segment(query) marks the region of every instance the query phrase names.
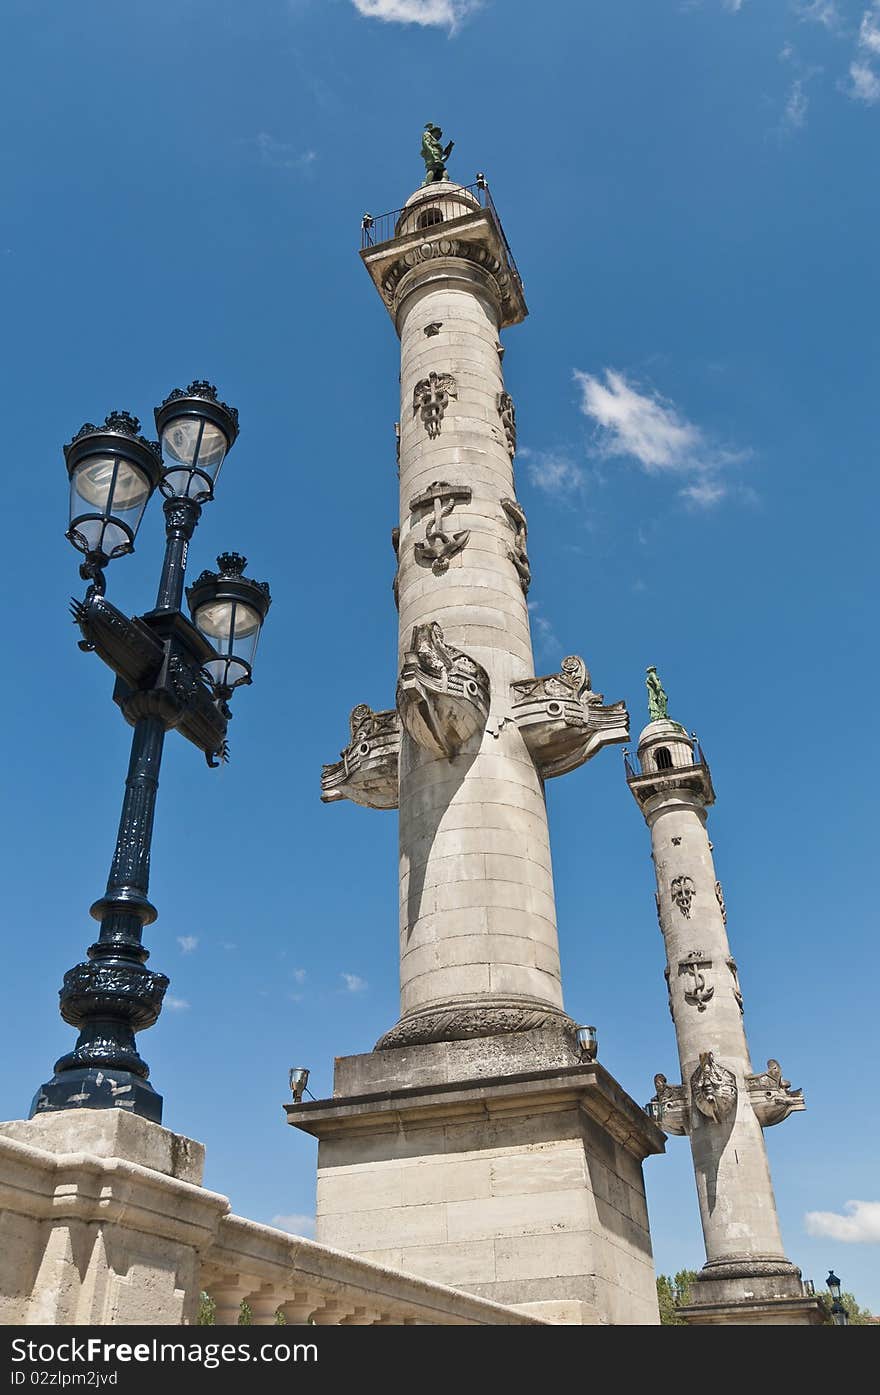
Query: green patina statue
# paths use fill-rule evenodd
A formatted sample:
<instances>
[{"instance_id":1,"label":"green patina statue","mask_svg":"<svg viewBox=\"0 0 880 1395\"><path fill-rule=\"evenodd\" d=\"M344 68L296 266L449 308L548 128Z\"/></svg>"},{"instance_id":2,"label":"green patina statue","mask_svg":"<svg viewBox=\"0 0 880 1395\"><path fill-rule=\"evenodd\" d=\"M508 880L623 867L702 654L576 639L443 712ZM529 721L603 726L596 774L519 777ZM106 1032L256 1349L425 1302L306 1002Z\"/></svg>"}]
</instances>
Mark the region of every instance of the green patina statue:
<instances>
[{"instance_id":1,"label":"green patina statue","mask_svg":"<svg viewBox=\"0 0 880 1395\"><path fill-rule=\"evenodd\" d=\"M649 666L646 671L646 684L648 692L649 721L668 720L668 698L660 680L655 666Z\"/></svg>"},{"instance_id":2,"label":"green patina statue","mask_svg":"<svg viewBox=\"0 0 880 1395\"><path fill-rule=\"evenodd\" d=\"M455 143L451 141L443 148L440 143L442 132L441 128L430 122L426 124L422 137L421 155L426 167L426 176L422 187L447 179L446 163Z\"/></svg>"}]
</instances>

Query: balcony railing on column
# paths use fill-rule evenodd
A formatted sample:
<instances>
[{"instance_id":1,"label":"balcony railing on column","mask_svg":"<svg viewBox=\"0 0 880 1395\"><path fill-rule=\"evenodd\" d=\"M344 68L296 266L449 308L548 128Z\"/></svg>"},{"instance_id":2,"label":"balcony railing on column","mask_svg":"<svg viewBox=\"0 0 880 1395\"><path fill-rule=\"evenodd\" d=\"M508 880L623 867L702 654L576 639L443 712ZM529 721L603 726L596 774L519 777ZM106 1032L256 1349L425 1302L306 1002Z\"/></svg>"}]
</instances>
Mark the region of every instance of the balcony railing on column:
<instances>
[{"instance_id":1,"label":"balcony railing on column","mask_svg":"<svg viewBox=\"0 0 880 1395\"><path fill-rule=\"evenodd\" d=\"M480 207L490 213L496 225L505 250L506 265L521 287L522 281L486 180L483 176L478 176L476 182L468 186L446 185L444 180L430 187L434 195L429 206L420 214L421 218L430 218L430 222L421 223L420 228L434 228L440 223L453 221L462 217L462 193L468 194L477 201ZM365 214L361 223L361 249L374 248L396 237L399 222L407 209L403 207L379 215Z\"/></svg>"}]
</instances>

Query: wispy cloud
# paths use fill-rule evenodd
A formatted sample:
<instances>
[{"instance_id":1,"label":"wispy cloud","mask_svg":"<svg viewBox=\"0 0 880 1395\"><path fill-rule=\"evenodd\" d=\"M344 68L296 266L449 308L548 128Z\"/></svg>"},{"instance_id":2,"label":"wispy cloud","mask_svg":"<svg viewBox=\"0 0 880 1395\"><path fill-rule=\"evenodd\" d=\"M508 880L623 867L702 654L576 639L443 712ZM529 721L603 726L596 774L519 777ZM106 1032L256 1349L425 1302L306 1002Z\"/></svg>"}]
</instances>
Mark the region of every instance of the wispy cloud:
<instances>
[{"instance_id":1,"label":"wispy cloud","mask_svg":"<svg viewBox=\"0 0 880 1395\"><path fill-rule=\"evenodd\" d=\"M344 972L340 975L344 982L344 991L352 993L359 993L365 991L368 987L367 981L358 975L351 973Z\"/></svg>"},{"instance_id":2,"label":"wispy cloud","mask_svg":"<svg viewBox=\"0 0 880 1395\"><path fill-rule=\"evenodd\" d=\"M554 496L569 495L582 487L585 482L584 471L565 454L551 451L534 451L522 446L519 452L520 458L525 460L530 481L537 487L547 493Z\"/></svg>"},{"instance_id":3,"label":"wispy cloud","mask_svg":"<svg viewBox=\"0 0 880 1395\"><path fill-rule=\"evenodd\" d=\"M313 1237L315 1232L315 1216L306 1213L300 1214L295 1213L291 1214L279 1214L272 1217L271 1224L275 1227L294 1235L309 1237Z\"/></svg>"},{"instance_id":4,"label":"wispy cloud","mask_svg":"<svg viewBox=\"0 0 880 1395\"><path fill-rule=\"evenodd\" d=\"M868 105L876 104L880 99L880 77L877 66L880 61L880 0L874 1L863 13L860 25L855 56L849 67L850 84L847 90L852 99Z\"/></svg>"},{"instance_id":5,"label":"wispy cloud","mask_svg":"<svg viewBox=\"0 0 880 1395\"><path fill-rule=\"evenodd\" d=\"M788 89L784 106L776 131L781 138L791 137L806 126L809 103L807 84L824 70L819 65L804 63L791 43L785 43L779 55L780 61L789 65L792 73L792 80Z\"/></svg>"},{"instance_id":6,"label":"wispy cloud","mask_svg":"<svg viewBox=\"0 0 880 1395\"><path fill-rule=\"evenodd\" d=\"M806 123L809 100L805 90L805 79L799 76L792 83L789 89L780 124L780 130L782 134L790 134L802 129Z\"/></svg>"},{"instance_id":7,"label":"wispy cloud","mask_svg":"<svg viewBox=\"0 0 880 1395\"><path fill-rule=\"evenodd\" d=\"M705 476L692 483L683 487L680 491L681 496L696 507L703 508L711 508L722 500L727 492L726 485L715 479Z\"/></svg>"},{"instance_id":8,"label":"wispy cloud","mask_svg":"<svg viewBox=\"0 0 880 1395\"><path fill-rule=\"evenodd\" d=\"M194 952L198 946L199 942L199 938L193 935L177 936L177 941L183 954L188 954Z\"/></svg>"},{"instance_id":9,"label":"wispy cloud","mask_svg":"<svg viewBox=\"0 0 880 1395\"><path fill-rule=\"evenodd\" d=\"M806 1213L805 1222L807 1231L810 1235L826 1237L846 1243L880 1243L880 1201L848 1201L845 1205L846 1215L829 1212L815 1211Z\"/></svg>"},{"instance_id":10,"label":"wispy cloud","mask_svg":"<svg viewBox=\"0 0 880 1395\"><path fill-rule=\"evenodd\" d=\"M880 79L870 64L862 60L854 60L850 65L849 73L851 82L849 90L849 94L853 100L857 100L869 105L876 104L880 99Z\"/></svg>"},{"instance_id":11,"label":"wispy cloud","mask_svg":"<svg viewBox=\"0 0 880 1395\"><path fill-rule=\"evenodd\" d=\"M267 167L295 171L303 173L310 171L318 157L316 151L312 149L299 150L291 144L278 140L266 132L260 132L255 136L246 139L241 143L255 151L260 163Z\"/></svg>"},{"instance_id":12,"label":"wispy cloud","mask_svg":"<svg viewBox=\"0 0 880 1395\"><path fill-rule=\"evenodd\" d=\"M296 984L301 986L305 983L307 976L307 971L303 968L298 968L291 971L292 978ZM291 1002L298 1003L304 1000L305 996L304 992L290 992L286 995Z\"/></svg>"},{"instance_id":13,"label":"wispy cloud","mask_svg":"<svg viewBox=\"0 0 880 1395\"><path fill-rule=\"evenodd\" d=\"M534 637L536 650L541 657L545 656L557 658L563 653L561 643L550 621L542 614L539 602L527 602L532 632Z\"/></svg>"},{"instance_id":14,"label":"wispy cloud","mask_svg":"<svg viewBox=\"0 0 880 1395\"><path fill-rule=\"evenodd\" d=\"M184 1011L190 1009L190 1004L187 1000L170 995L166 995L164 999L164 1007L173 1011Z\"/></svg>"},{"instance_id":15,"label":"wispy cloud","mask_svg":"<svg viewBox=\"0 0 880 1395\"><path fill-rule=\"evenodd\" d=\"M837 5L837 0L795 0L794 9L798 18L806 22L815 22L832 31L837 30L841 24L841 18Z\"/></svg>"},{"instance_id":16,"label":"wispy cloud","mask_svg":"<svg viewBox=\"0 0 880 1395\"><path fill-rule=\"evenodd\" d=\"M602 375L597 375L575 370L574 377L581 391L581 411L596 427L596 450L605 457L621 457L635 460L646 473L692 476L679 492L693 506L707 508L715 505L730 491L727 482L721 478L724 468L747 459L748 452L728 448L714 441L671 402L652 389L643 390L619 371L607 367Z\"/></svg>"},{"instance_id":17,"label":"wispy cloud","mask_svg":"<svg viewBox=\"0 0 880 1395\"><path fill-rule=\"evenodd\" d=\"M477 8L483 0L351 0L358 13L365 17L382 21L454 29L466 16Z\"/></svg>"}]
</instances>

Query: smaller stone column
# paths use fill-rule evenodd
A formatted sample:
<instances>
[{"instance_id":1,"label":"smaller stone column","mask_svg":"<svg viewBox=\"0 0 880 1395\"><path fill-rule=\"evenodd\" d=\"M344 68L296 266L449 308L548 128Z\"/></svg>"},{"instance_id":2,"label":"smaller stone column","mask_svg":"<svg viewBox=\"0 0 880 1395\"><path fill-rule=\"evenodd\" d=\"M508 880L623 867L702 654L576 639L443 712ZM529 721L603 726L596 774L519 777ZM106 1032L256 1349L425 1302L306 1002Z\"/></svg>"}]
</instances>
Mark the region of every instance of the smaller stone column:
<instances>
[{"instance_id":1,"label":"smaller stone column","mask_svg":"<svg viewBox=\"0 0 880 1395\"><path fill-rule=\"evenodd\" d=\"M666 951L666 978L681 1067L681 1085L670 1085L663 1074L655 1076L655 1095L647 1110L665 1132L689 1134L707 1258L687 1312L689 1322L812 1322L818 1315L815 1300L805 1298L799 1270L785 1257L762 1129L805 1107L801 1090L791 1090L777 1061L770 1059L766 1072L753 1073L743 1022L743 999L727 936L725 902L706 829L707 809L715 800L710 771L697 741L666 714L666 697L654 669L648 669L650 722L639 737L637 769L627 758L628 782L650 829L657 886L657 911Z\"/></svg>"}]
</instances>

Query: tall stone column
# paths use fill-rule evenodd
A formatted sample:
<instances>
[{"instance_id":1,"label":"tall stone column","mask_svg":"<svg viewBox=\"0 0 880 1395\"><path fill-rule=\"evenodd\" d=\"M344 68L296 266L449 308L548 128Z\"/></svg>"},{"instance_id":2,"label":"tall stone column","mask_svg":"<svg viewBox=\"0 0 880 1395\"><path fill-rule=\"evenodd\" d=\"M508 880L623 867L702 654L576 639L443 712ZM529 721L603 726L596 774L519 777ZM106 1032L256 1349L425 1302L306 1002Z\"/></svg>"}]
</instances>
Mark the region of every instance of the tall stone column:
<instances>
[{"instance_id":1,"label":"tall stone column","mask_svg":"<svg viewBox=\"0 0 880 1395\"><path fill-rule=\"evenodd\" d=\"M785 1257L762 1129L805 1107L801 1090L792 1090L777 1061L770 1059L765 1072L753 1073L743 1022L743 998L727 935L725 902L706 828L708 807L715 799L709 767L695 738L666 716L666 699L653 668L649 672L652 719L639 736L637 769L628 761L628 783L650 828L657 887L657 911L666 951L668 999L677 1039L682 1085L671 1085L658 1073L648 1112L666 1133L689 1134L707 1258L685 1314L690 1322L809 1322L816 1317L816 1301L805 1298L799 1270Z\"/></svg>"},{"instance_id":2,"label":"tall stone column","mask_svg":"<svg viewBox=\"0 0 880 1395\"><path fill-rule=\"evenodd\" d=\"M394 313L401 344L399 595L400 707L403 724L400 759L400 905L401 1024L384 1042L434 1040L451 1012L470 1035L492 1035L495 1027L535 1025L563 1009L548 828L542 780L514 718L512 683L534 674L523 574L511 558L515 535L507 508L516 507L512 457L512 405L505 391L499 335L502 325L526 310L514 282L507 314L493 270L458 255L443 255L454 239L419 244L417 258L396 287ZM421 681L425 669L463 670L466 693L470 666L473 692L463 740L460 716L444 710ZM435 185L414 194L400 222L400 236L439 201ZM444 213L484 216L475 198L463 191L444 192Z\"/></svg>"},{"instance_id":3,"label":"tall stone column","mask_svg":"<svg viewBox=\"0 0 880 1395\"><path fill-rule=\"evenodd\" d=\"M395 705L379 711L362 702L351 711L349 743L322 777L322 798L399 811L401 1012L372 1053L336 1060L333 1099L289 1105L289 1123L319 1137L317 1235L325 1243L571 1323L658 1321L641 1162L662 1146L662 1135L599 1064L582 1053L563 1004L544 782L584 764L606 744L627 740L627 710L594 692L584 660L569 655L552 674L535 675L526 598L531 578L526 517L515 488L516 413L503 379L501 332L527 316L522 284L484 180L467 189L444 178L420 188L397 213L365 221L364 263L400 337L399 519L391 534L399 565L393 588L400 615Z\"/></svg>"}]
</instances>

